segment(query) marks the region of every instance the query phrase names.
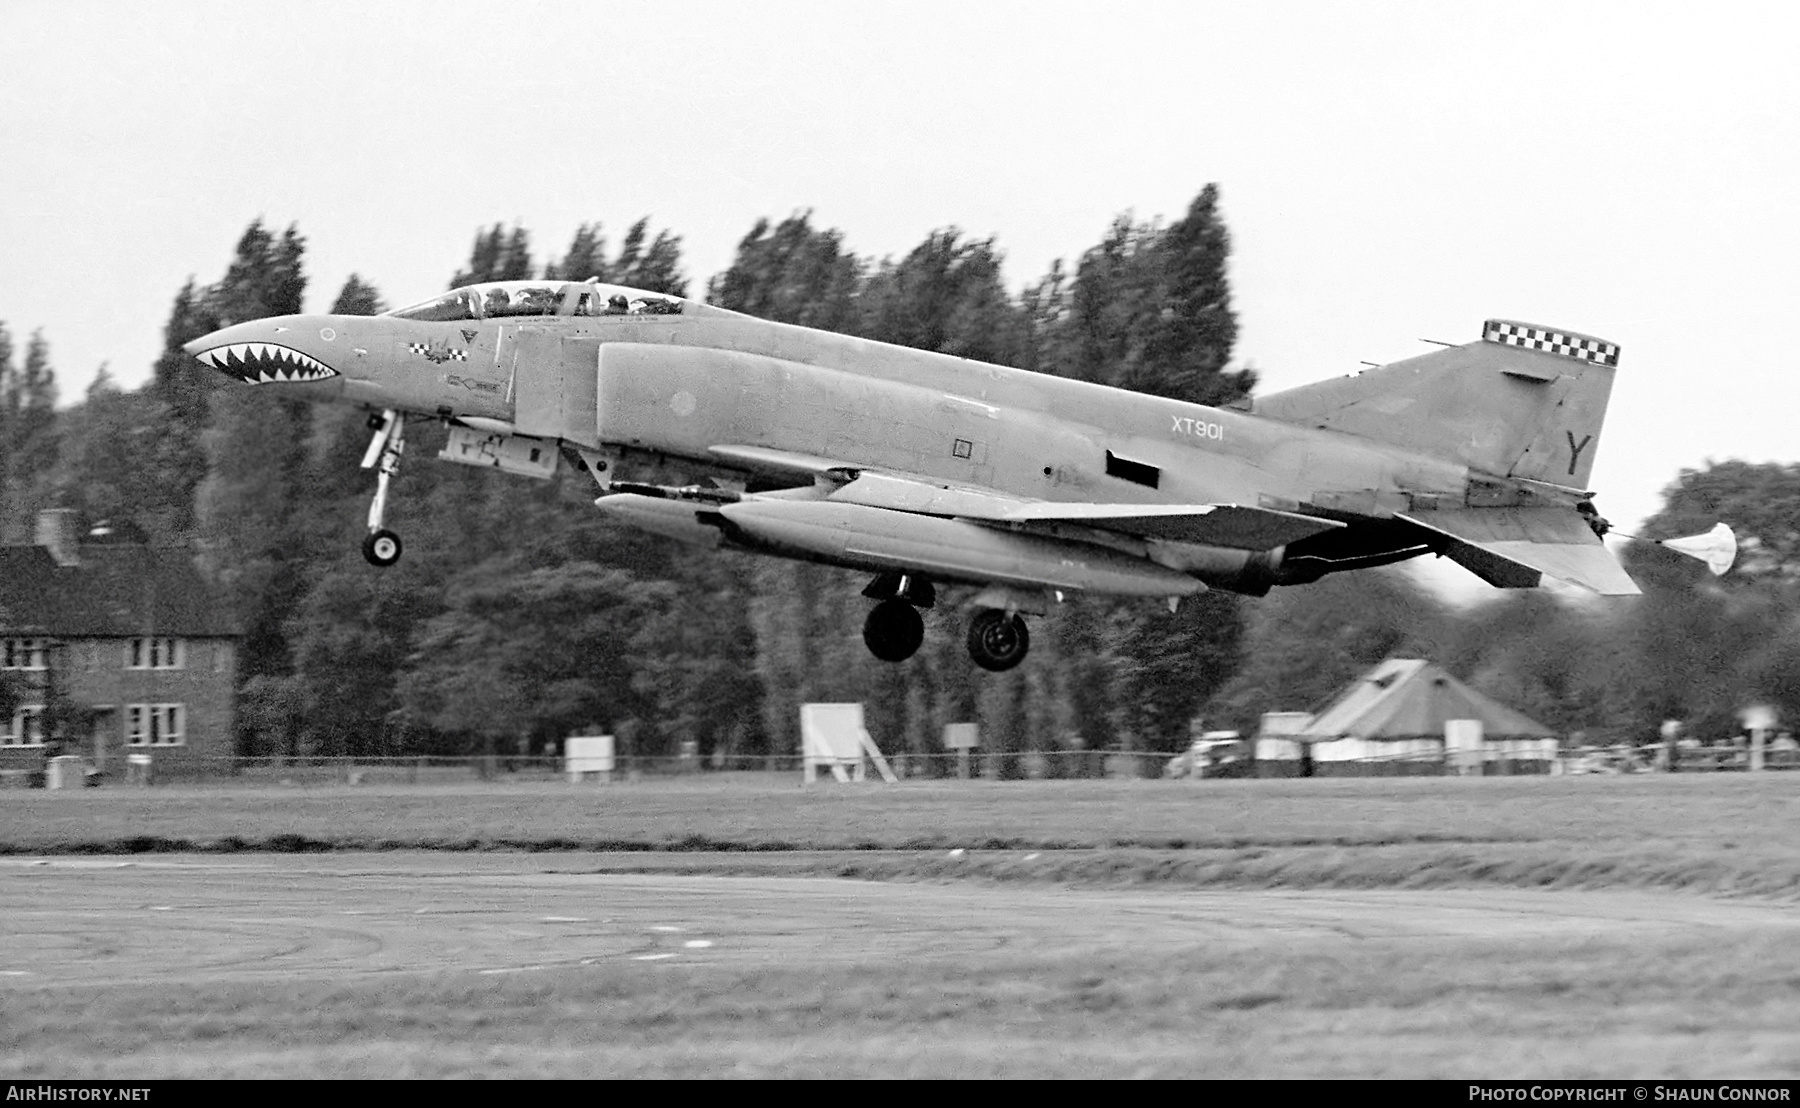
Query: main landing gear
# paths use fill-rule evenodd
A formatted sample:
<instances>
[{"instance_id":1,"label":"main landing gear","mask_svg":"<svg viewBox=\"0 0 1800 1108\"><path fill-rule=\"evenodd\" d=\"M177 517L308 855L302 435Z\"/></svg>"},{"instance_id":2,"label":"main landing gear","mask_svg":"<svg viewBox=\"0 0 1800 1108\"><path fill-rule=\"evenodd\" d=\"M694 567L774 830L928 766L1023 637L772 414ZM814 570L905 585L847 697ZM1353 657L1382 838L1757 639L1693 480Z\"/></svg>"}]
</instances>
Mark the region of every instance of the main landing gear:
<instances>
[{"instance_id":1,"label":"main landing gear","mask_svg":"<svg viewBox=\"0 0 1800 1108\"><path fill-rule=\"evenodd\" d=\"M863 635L866 644L873 655L882 661L899 662L912 656L922 643L924 634L923 620L917 608L902 600L890 599L877 604L870 612L864 624Z\"/></svg>"},{"instance_id":2,"label":"main landing gear","mask_svg":"<svg viewBox=\"0 0 1800 1108\"><path fill-rule=\"evenodd\" d=\"M923 642L924 629L919 609L935 606L935 590L931 582L909 574L890 572L879 574L861 594L878 602L865 621L863 635L865 643L873 655L882 661L899 662L911 657Z\"/></svg>"},{"instance_id":3,"label":"main landing gear","mask_svg":"<svg viewBox=\"0 0 1800 1108\"><path fill-rule=\"evenodd\" d=\"M397 472L404 449L404 414L388 408L379 415L370 415L368 425L375 432L361 464L363 469L378 468L378 482L368 518L368 533L362 545L365 560L378 567L391 566L399 560L403 547L398 534L384 527L384 516L390 481Z\"/></svg>"},{"instance_id":4,"label":"main landing gear","mask_svg":"<svg viewBox=\"0 0 1800 1108\"><path fill-rule=\"evenodd\" d=\"M994 672L1002 672L1015 667L1023 660L1029 649L1029 635L1024 619L1018 614L990 608L983 608L976 611L970 622L967 639L969 653L977 665Z\"/></svg>"},{"instance_id":5,"label":"main landing gear","mask_svg":"<svg viewBox=\"0 0 1800 1108\"><path fill-rule=\"evenodd\" d=\"M864 643L875 657L886 662L901 662L914 655L922 643L925 629L918 609L935 606L935 591L930 583L907 574L884 573L873 581L862 595L878 601L867 617L863 630ZM972 661L988 671L1001 672L1017 667L1029 651L1029 634L1024 620L1018 613L994 608L977 608L969 624L967 644Z\"/></svg>"}]
</instances>

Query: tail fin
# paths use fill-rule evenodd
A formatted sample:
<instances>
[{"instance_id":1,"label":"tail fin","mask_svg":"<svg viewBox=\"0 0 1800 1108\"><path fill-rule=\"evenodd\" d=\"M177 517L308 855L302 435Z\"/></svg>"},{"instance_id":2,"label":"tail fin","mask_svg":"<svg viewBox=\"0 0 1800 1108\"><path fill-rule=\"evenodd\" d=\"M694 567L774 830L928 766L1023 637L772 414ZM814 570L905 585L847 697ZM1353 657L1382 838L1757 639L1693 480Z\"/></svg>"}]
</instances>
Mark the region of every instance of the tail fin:
<instances>
[{"instance_id":1,"label":"tail fin","mask_svg":"<svg viewBox=\"0 0 1800 1108\"><path fill-rule=\"evenodd\" d=\"M1600 339L1512 321L1489 320L1478 341L1394 363L1356 375L1279 392L1253 401L1254 414L1286 422L1336 430L1459 461L1480 472L1587 489L1619 355L1619 346Z\"/></svg>"}]
</instances>

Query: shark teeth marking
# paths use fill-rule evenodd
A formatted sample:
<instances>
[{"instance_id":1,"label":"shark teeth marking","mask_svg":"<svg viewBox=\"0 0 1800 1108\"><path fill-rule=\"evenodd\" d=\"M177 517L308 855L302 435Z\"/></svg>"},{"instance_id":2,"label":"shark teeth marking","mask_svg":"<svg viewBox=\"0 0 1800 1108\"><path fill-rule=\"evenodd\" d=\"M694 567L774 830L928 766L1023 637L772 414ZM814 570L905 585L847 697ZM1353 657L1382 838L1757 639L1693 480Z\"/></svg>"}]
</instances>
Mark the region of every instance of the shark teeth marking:
<instances>
[{"instance_id":1,"label":"shark teeth marking","mask_svg":"<svg viewBox=\"0 0 1800 1108\"><path fill-rule=\"evenodd\" d=\"M235 378L250 384L287 383L303 383L323 380L337 375L336 371L303 352L274 343L251 342L230 344L199 353L201 360Z\"/></svg>"}]
</instances>

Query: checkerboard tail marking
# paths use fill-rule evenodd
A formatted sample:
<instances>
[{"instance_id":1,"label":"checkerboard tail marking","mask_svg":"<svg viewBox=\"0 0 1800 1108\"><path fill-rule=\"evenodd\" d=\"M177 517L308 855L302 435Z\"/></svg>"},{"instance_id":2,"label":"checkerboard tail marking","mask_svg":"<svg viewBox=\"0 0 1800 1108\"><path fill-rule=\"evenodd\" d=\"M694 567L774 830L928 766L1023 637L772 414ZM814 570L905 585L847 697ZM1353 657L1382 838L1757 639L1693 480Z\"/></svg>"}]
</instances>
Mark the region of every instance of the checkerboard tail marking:
<instances>
[{"instance_id":1,"label":"checkerboard tail marking","mask_svg":"<svg viewBox=\"0 0 1800 1108\"><path fill-rule=\"evenodd\" d=\"M1489 320L1484 324L1483 339L1490 342L1546 352L1609 367L1617 367L1621 347L1604 340L1571 332L1561 331L1513 321Z\"/></svg>"}]
</instances>

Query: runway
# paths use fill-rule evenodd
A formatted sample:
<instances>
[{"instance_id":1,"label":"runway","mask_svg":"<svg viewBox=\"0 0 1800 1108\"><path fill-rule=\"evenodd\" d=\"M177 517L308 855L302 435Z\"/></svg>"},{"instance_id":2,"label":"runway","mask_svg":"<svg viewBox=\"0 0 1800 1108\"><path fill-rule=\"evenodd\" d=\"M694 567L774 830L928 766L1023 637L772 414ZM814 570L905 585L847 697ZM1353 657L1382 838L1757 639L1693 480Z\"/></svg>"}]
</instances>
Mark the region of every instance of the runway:
<instances>
[{"instance_id":1,"label":"runway","mask_svg":"<svg viewBox=\"0 0 1800 1108\"><path fill-rule=\"evenodd\" d=\"M622 857L602 854L465 854L415 853L0 859L0 896L10 941L0 948L0 989L271 979L346 980L393 973L538 974L607 963L690 970L959 955L1177 949L1200 943L1225 948L1492 939L1789 935L1800 932L1800 912L1781 904L1634 891L1217 891L1071 888L991 883L887 883L795 876L722 877L614 872Z\"/></svg>"}]
</instances>

